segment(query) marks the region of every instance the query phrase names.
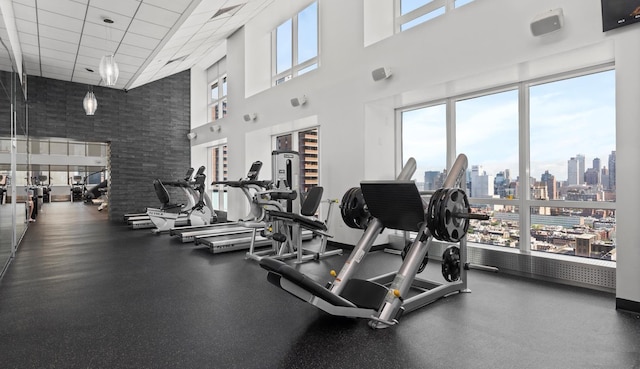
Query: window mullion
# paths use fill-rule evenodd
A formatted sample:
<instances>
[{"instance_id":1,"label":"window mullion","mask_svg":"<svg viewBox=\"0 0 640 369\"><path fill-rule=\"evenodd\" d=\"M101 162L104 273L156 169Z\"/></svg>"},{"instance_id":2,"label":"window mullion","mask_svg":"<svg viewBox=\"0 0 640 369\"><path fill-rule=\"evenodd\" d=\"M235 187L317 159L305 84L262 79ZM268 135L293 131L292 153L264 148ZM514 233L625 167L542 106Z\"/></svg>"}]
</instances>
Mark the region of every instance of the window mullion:
<instances>
[{"instance_id":1,"label":"window mullion","mask_svg":"<svg viewBox=\"0 0 640 369\"><path fill-rule=\"evenodd\" d=\"M530 180L530 146L529 91L528 84L520 83L518 88L519 134L519 162L520 184L520 193L518 197L519 205L519 227L520 231L519 246L519 250L524 253L530 253L531 237L530 231L531 227L531 206L532 202L530 192L531 185Z\"/></svg>"},{"instance_id":2,"label":"window mullion","mask_svg":"<svg viewBox=\"0 0 640 369\"><path fill-rule=\"evenodd\" d=\"M291 34L292 40L291 39L292 51L292 60L291 67L292 65L291 74L293 78L297 75L298 47L298 14L292 18L292 30Z\"/></svg>"}]
</instances>

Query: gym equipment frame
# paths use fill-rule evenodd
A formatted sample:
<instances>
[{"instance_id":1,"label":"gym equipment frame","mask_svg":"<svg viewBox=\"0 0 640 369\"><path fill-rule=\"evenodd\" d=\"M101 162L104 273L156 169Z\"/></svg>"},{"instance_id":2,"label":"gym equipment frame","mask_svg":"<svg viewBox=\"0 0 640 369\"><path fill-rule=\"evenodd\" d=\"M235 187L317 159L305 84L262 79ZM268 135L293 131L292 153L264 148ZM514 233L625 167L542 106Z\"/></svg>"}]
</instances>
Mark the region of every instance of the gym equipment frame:
<instances>
[{"instance_id":1,"label":"gym equipment frame","mask_svg":"<svg viewBox=\"0 0 640 369\"><path fill-rule=\"evenodd\" d=\"M467 198L463 191L454 187L463 184L468 160L462 153L454 163L444 184L446 195L433 197L426 208L413 181L409 181L416 167L415 159L410 158L396 181L365 181L361 183L362 194L371 217L364 233L343 267L328 288L323 286L281 261L270 259L261 260L260 265L269 271L268 280L276 286L332 315L361 318L369 318L369 327L379 329L396 325L403 312L410 312L456 292L470 292L467 286L466 259L466 233L470 219L488 219L485 215L471 214ZM398 271L366 280L351 278L370 249L377 236L385 228L390 228L418 232ZM450 283L440 283L416 278L416 274L424 267L429 246L435 236L449 242L459 242L460 246L452 246L445 251L442 276ZM417 294L409 297L411 289L421 291Z\"/></svg>"}]
</instances>

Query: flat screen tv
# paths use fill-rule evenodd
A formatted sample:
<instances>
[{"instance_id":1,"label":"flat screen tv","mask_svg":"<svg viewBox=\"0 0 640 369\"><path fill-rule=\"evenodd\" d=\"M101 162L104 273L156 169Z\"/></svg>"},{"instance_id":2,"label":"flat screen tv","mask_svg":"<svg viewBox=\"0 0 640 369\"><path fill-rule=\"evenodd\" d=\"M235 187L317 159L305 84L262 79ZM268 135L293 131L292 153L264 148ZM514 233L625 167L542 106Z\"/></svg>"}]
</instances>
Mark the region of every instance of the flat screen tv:
<instances>
[{"instance_id":1,"label":"flat screen tv","mask_svg":"<svg viewBox=\"0 0 640 369\"><path fill-rule=\"evenodd\" d=\"M603 32L635 23L640 22L640 0L601 0L602 14Z\"/></svg>"}]
</instances>

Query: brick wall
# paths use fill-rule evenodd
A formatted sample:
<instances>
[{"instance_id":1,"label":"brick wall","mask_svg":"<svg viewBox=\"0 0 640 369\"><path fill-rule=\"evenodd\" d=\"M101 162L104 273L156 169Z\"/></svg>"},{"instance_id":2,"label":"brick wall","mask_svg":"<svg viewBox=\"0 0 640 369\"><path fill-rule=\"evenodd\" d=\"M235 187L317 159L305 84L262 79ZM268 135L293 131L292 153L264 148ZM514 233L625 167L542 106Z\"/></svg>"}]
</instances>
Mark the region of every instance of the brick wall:
<instances>
[{"instance_id":1,"label":"brick wall","mask_svg":"<svg viewBox=\"0 0 640 369\"><path fill-rule=\"evenodd\" d=\"M111 88L93 87L99 105L94 116L86 116L81 103L87 91L87 85L39 77L28 76L28 114L29 134L33 137L52 137L94 142L108 142L110 146L110 166L111 176L109 204L109 218L114 221L121 221L125 213L144 211L146 207L160 205L151 184L154 178L169 179L182 178L190 163L190 143L186 136L190 129L190 77L189 70L125 92ZM0 135L9 136L9 118L2 115L0 119Z\"/></svg>"}]
</instances>

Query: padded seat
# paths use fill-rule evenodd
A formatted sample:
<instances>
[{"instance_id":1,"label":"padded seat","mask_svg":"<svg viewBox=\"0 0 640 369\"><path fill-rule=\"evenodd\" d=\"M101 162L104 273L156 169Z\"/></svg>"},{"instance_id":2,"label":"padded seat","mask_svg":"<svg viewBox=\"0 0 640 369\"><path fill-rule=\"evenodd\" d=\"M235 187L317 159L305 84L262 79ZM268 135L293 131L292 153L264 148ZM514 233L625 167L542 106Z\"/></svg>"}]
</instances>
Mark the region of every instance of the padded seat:
<instances>
[{"instance_id":1,"label":"padded seat","mask_svg":"<svg viewBox=\"0 0 640 369\"><path fill-rule=\"evenodd\" d=\"M297 270L288 265L282 261L270 258L264 258L259 261L261 267L269 272L268 281L279 287L280 287L279 278L281 277L302 288L313 295L321 299L326 301L335 306L348 307L356 307L354 304L343 298L332 293L326 288Z\"/></svg>"}]
</instances>

